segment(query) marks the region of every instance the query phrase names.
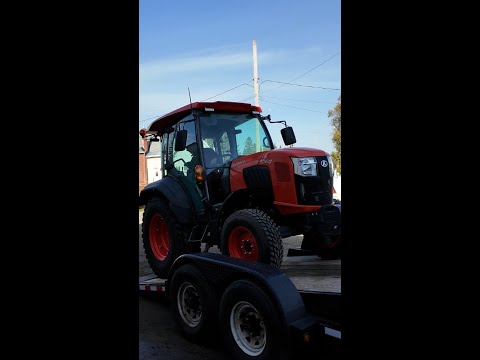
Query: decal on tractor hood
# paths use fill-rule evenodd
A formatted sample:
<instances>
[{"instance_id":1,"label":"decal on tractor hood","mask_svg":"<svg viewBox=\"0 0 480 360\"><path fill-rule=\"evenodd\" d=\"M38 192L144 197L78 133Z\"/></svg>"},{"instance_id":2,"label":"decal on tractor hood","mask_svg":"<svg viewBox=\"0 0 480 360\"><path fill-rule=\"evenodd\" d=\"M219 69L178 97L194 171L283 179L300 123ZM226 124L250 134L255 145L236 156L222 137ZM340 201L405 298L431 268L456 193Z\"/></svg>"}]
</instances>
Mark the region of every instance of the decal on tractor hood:
<instances>
[{"instance_id":1,"label":"decal on tractor hood","mask_svg":"<svg viewBox=\"0 0 480 360\"><path fill-rule=\"evenodd\" d=\"M258 164L268 164L272 162L272 159L262 159L258 161Z\"/></svg>"},{"instance_id":2,"label":"decal on tractor hood","mask_svg":"<svg viewBox=\"0 0 480 360\"><path fill-rule=\"evenodd\" d=\"M241 161L236 162L231 165L232 169L234 167L236 167L240 165L245 163L247 161L243 160L239 160Z\"/></svg>"}]
</instances>

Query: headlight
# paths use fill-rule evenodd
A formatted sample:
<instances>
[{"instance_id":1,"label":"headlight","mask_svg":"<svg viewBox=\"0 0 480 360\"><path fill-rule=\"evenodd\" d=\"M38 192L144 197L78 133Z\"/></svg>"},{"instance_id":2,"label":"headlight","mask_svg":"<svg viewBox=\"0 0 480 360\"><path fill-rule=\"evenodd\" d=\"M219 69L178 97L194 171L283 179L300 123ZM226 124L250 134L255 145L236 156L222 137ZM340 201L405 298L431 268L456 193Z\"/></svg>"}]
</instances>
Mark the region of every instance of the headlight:
<instances>
[{"instance_id":1,"label":"headlight","mask_svg":"<svg viewBox=\"0 0 480 360\"><path fill-rule=\"evenodd\" d=\"M327 157L327 158L329 165L330 175L332 179L335 173L334 170L334 166L332 158L329 154Z\"/></svg>"},{"instance_id":2,"label":"headlight","mask_svg":"<svg viewBox=\"0 0 480 360\"><path fill-rule=\"evenodd\" d=\"M308 157L304 158L292 158L292 161L294 165L294 170L295 174L297 174L301 176L317 176L317 163L315 158L313 157Z\"/></svg>"}]
</instances>

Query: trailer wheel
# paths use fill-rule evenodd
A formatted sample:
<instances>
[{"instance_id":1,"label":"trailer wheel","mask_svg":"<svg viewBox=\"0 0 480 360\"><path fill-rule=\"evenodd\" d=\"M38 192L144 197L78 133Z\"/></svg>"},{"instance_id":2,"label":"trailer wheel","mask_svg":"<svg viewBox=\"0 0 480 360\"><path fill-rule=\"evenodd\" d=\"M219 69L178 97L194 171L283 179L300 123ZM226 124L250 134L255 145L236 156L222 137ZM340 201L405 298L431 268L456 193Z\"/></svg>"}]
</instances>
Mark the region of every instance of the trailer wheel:
<instances>
[{"instance_id":1,"label":"trailer wheel","mask_svg":"<svg viewBox=\"0 0 480 360\"><path fill-rule=\"evenodd\" d=\"M152 198L145 207L142 225L142 237L146 258L153 272L159 277L165 279L175 259L185 252L184 240L185 234L182 228L177 222L164 200L157 198Z\"/></svg>"},{"instance_id":2,"label":"trailer wheel","mask_svg":"<svg viewBox=\"0 0 480 360\"><path fill-rule=\"evenodd\" d=\"M236 280L225 291L220 302L219 325L226 349L235 360L254 359L260 360L288 358L288 340L284 335L284 328L271 300L260 287L247 280Z\"/></svg>"},{"instance_id":3,"label":"trailer wheel","mask_svg":"<svg viewBox=\"0 0 480 360\"><path fill-rule=\"evenodd\" d=\"M244 209L235 212L228 217L223 227L221 234L221 249L223 254L229 256L268 264L280 268L283 258L283 242L277 226L271 218L267 214L260 210L256 209Z\"/></svg>"},{"instance_id":4,"label":"trailer wheel","mask_svg":"<svg viewBox=\"0 0 480 360\"><path fill-rule=\"evenodd\" d=\"M337 259L341 258L341 235L324 235L318 232L313 231L305 233L301 246L302 249L310 250L314 251L323 259L330 260Z\"/></svg>"},{"instance_id":5,"label":"trailer wheel","mask_svg":"<svg viewBox=\"0 0 480 360\"><path fill-rule=\"evenodd\" d=\"M197 268L189 263L178 268L173 275L170 286L169 294L173 316L183 335L189 340L195 342L199 342L205 339L215 331L215 327L217 323L217 314L218 302L214 291L205 278Z\"/></svg>"}]
</instances>

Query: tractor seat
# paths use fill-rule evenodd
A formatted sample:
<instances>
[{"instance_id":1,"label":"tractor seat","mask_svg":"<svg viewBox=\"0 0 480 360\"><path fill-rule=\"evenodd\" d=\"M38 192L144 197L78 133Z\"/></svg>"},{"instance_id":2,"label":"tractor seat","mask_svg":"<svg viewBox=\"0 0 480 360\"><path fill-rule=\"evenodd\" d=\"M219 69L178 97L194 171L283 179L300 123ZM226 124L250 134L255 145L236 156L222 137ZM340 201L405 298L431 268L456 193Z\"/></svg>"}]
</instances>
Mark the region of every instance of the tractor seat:
<instances>
[{"instance_id":1,"label":"tractor seat","mask_svg":"<svg viewBox=\"0 0 480 360\"><path fill-rule=\"evenodd\" d=\"M222 162L222 157L213 150L214 149L208 148L204 148L205 166L208 167L212 167L221 166L223 161Z\"/></svg>"}]
</instances>

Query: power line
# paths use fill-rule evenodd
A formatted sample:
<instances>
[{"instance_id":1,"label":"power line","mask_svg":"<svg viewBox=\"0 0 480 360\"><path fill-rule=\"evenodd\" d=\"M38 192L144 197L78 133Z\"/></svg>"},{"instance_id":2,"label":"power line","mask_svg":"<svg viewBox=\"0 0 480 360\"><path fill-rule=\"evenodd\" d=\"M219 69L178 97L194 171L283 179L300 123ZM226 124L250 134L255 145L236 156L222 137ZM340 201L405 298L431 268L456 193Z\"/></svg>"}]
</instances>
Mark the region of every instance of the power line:
<instances>
[{"instance_id":1,"label":"power line","mask_svg":"<svg viewBox=\"0 0 480 360\"><path fill-rule=\"evenodd\" d=\"M318 88L328 90L341 90L337 88L329 88L316 86L306 85L297 84L284 82L271 80L264 80L260 85L266 82L280 83L280 84L297 86L304 87L314 88Z\"/></svg>"},{"instance_id":2,"label":"power line","mask_svg":"<svg viewBox=\"0 0 480 360\"><path fill-rule=\"evenodd\" d=\"M341 53L341 49L340 51L330 57L318 65L297 77L290 81L294 81L307 74L334 58L336 56ZM283 83L278 88L272 89L264 91L264 93L270 91L272 91L282 87L286 84L290 84L288 83ZM253 98L253 96L252 96L238 101L243 102ZM295 84L291 84L289 85L294 85L307 87L311 87L313 86L308 86ZM270 80L266 80L261 83L263 83L268 81L275 82ZM341 90L339 89L331 89L334 90ZM277 82L280 83L282 82ZM329 88L324 88L327 89Z\"/></svg>"},{"instance_id":3,"label":"power line","mask_svg":"<svg viewBox=\"0 0 480 360\"><path fill-rule=\"evenodd\" d=\"M289 81L294 81L307 74L314 70L320 66L324 64L339 54L340 54L341 50L335 54L320 64L316 66L310 70L301 75L294 79L293 79Z\"/></svg>"},{"instance_id":4,"label":"power line","mask_svg":"<svg viewBox=\"0 0 480 360\"><path fill-rule=\"evenodd\" d=\"M282 87L285 85L289 85L302 87L317 88L328 90L341 90L334 88L318 87L314 86L297 84L290 83L271 80L265 80L258 85L260 85L266 82L280 83L281 85L277 88L264 91L265 92L272 91ZM324 64L339 54L340 54L341 50L323 62L311 69L290 81L294 81L307 74ZM236 89L242 86L249 86L253 88L250 84L243 83L235 87L203 100L204 101L211 99ZM144 122L159 117L155 116L140 121L139 124ZM243 102L250 99L254 97L253 95L249 97L238 101ZM318 111L297 108L297 109L309 111L318 112ZM287 107L292 107L287 105L279 104L275 105L279 105ZM297 102L302 100L296 100L290 99ZM265 100L262 98L263 101L269 102L269 101ZM270 103L274 104L276 103L271 102Z\"/></svg>"},{"instance_id":5,"label":"power line","mask_svg":"<svg viewBox=\"0 0 480 360\"><path fill-rule=\"evenodd\" d=\"M142 122L144 122L151 119L154 119L160 116L157 116L159 115L155 116L139 121Z\"/></svg>"},{"instance_id":6,"label":"power line","mask_svg":"<svg viewBox=\"0 0 480 360\"><path fill-rule=\"evenodd\" d=\"M243 83L231 89L225 91L221 93L203 100L202 101L202 102L218 96L230 91L231 91L244 85L252 87L254 86L244 83ZM154 119L159 117L161 115L159 115L145 119L139 121L139 123L142 123L149 120Z\"/></svg>"},{"instance_id":7,"label":"power line","mask_svg":"<svg viewBox=\"0 0 480 360\"><path fill-rule=\"evenodd\" d=\"M254 98L254 96L251 96L244 99L238 101L240 102L243 102L250 99Z\"/></svg>"},{"instance_id":8,"label":"power line","mask_svg":"<svg viewBox=\"0 0 480 360\"><path fill-rule=\"evenodd\" d=\"M252 87L254 86L244 83L242 84L241 84L231 89L230 89L218 94L203 100L201 101L205 101L213 98L223 94L227 92L231 91L235 89L245 85L248 86Z\"/></svg>"},{"instance_id":9,"label":"power line","mask_svg":"<svg viewBox=\"0 0 480 360\"><path fill-rule=\"evenodd\" d=\"M320 66L324 64L329 61L336 56L341 53L341 50L335 54L330 57L318 65L297 77L289 81L294 81L300 78L314 70ZM284 83L276 88L264 91L265 92L276 90L284 86Z\"/></svg>"},{"instance_id":10,"label":"power line","mask_svg":"<svg viewBox=\"0 0 480 360\"><path fill-rule=\"evenodd\" d=\"M306 102L319 103L332 104L336 104L335 102L317 101L311 100L307 100L291 99L278 97L270 96L264 96L267 98L272 98L282 100L293 101Z\"/></svg>"},{"instance_id":11,"label":"power line","mask_svg":"<svg viewBox=\"0 0 480 360\"><path fill-rule=\"evenodd\" d=\"M307 100L291 99L278 97L270 96L261 96L262 100L266 101L265 98L272 98L282 100L292 101L307 102L316 103L333 104L337 104L334 102L319 101ZM240 100L237 101L242 102L243 102L253 98L255 96L251 96Z\"/></svg>"},{"instance_id":12,"label":"power line","mask_svg":"<svg viewBox=\"0 0 480 360\"><path fill-rule=\"evenodd\" d=\"M260 97L262 100L263 101L277 105L283 106L300 110L303 110L313 112L322 112L322 111L306 109L302 108L295 107L286 105L273 102L269 101L266 100L261 97Z\"/></svg>"}]
</instances>

